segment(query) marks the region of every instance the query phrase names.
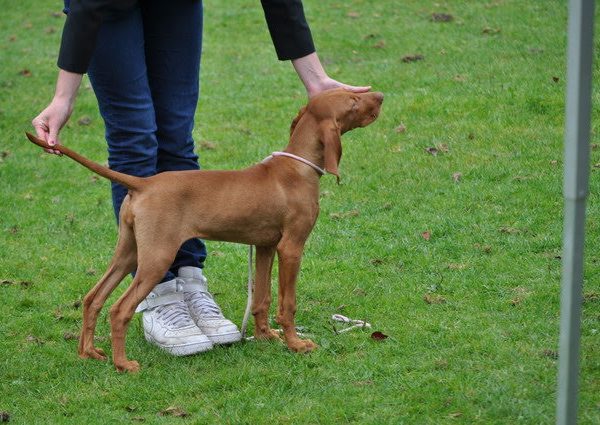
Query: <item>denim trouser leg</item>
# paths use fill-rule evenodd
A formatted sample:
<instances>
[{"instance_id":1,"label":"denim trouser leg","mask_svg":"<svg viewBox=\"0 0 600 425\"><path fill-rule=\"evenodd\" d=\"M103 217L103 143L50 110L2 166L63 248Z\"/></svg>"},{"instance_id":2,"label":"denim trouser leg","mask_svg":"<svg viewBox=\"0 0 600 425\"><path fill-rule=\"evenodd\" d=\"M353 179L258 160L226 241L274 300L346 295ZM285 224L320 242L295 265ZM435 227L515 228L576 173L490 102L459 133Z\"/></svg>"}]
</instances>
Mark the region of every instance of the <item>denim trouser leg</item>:
<instances>
[{"instance_id":1,"label":"denim trouser leg","mask_svg":"<svg viewBox=\"0 0 600 425\"><path fill-rule=\"evenodd\" d=\"M139 7L104 22L99 35L95 52L88 73L98 101L100 112L105 122L110 168L135 176L149 176L164 171L198 169L198 158L194 151L192 132L198 95L200 58L202 38L202 5L200 1L180 0L165 2L154 0L145 0ZM203 267L206 251L204 244L199 239L191 239L183 244L164 280L169 280L175 277L178 268L184 266ZM122 202L128 191L121 185L112 183L113 206L117 217Z\"/></svg>"}]
</instances>

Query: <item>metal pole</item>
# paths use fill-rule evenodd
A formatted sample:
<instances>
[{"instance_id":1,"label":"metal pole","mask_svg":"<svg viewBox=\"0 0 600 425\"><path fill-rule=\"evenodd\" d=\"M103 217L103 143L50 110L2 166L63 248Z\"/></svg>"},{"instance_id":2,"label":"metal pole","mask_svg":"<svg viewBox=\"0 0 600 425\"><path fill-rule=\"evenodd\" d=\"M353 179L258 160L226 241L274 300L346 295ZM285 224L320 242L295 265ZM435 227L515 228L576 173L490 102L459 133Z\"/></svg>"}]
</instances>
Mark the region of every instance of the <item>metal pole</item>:
<instances>
[{"instance_id":1,"label":"metal pole","mask_svg":"<svg viewBox=\"0 0 600 425\"><path fill-rule=\"evenodd\" d=\"M559 425L576 424L577 417L580 330L582 295L585 208L588 192L591 89L593 42L594 0L570 0L569 5L567 86L564 165L564 223L559 356L557 407L557 416L556 423Z\"/></svg>"}]
</instances>

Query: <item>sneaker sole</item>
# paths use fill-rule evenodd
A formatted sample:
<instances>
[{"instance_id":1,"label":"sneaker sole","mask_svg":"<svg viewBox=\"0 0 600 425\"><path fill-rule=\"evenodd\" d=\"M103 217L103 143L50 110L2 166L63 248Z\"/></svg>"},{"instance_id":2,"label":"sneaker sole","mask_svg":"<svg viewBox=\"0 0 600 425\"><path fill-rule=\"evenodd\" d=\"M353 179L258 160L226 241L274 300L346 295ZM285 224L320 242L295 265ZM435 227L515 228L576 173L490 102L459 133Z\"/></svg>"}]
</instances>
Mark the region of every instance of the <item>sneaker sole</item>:
<instances>
[{"instance_id":1,"label":"sneaker sole","mask_svg":"<svg viewBox=\"0 0 600 425\"><path fill-rule=\"evenodd\" d=\"M218 345L223 345L232 344L241 341L241 333L238 331L226 334L214 335L206 335L212 343Z\"/></svg>"},{"instance_id":2,"label":"sneaker sole","mask_svg":"<svg viewBox=\"0 0 600 425\"><path fill-rule=\"evenodd\" d=\"M210 340L203 342L187 344L173 345L162 345L155 341L152 337L145 333L144 333L146 340L151 344L156 346L162 350L167 352L175 356L186 356L195 354L211 350L213 348L213 344Z\"/></svg>"}]
</instances>

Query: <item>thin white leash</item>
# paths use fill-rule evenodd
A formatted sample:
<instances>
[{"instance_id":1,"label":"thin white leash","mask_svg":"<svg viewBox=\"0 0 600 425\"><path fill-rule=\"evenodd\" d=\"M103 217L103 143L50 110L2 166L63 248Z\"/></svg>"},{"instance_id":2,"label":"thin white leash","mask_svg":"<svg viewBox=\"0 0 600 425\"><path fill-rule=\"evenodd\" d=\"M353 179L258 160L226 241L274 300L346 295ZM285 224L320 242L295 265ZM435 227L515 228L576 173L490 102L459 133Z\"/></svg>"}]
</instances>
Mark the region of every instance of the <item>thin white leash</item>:
<instances>
[{"instance_id":1,"label":"thin white leash","mask_svg":"<svg viewBox=\"0 0 600 425\"><path fill-rule=\"evenodd\" d=\"M252 265L253 259L253 245L249 245L248 260L248 271L247 294L247 303L242 323L241 332L242 339L245 339L246 332L249 318L251 312L251 308L253 295L253 269Z\"/></svg>"},{"instance_id":2,"label":"thin white leash","mask_svg":"<svg viewBox=\"0 0 600 425\"><path fill-rule=\"evenodd\" d=\"M351 319L343 315L339 314L333 314L331 318L333 321L342 322L351 325L340 330L334 329L337 334L342 333L357 328L371 328L371 324L365 321L361 320L357 320Z\"/></svg>"}]
</instances>

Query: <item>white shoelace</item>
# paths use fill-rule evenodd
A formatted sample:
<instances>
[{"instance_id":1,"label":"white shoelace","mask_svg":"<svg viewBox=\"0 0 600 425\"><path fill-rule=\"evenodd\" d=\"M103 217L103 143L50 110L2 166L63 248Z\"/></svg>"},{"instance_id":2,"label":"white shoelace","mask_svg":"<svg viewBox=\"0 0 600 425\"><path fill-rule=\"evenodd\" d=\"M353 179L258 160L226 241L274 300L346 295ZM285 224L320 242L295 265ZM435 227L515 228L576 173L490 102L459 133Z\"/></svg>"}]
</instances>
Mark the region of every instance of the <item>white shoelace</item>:
<instances>
[{"instance_id":1,"label":"white shoelace","mask_svg":"<svg viewBox=\"0 0 600 425\"><path fill-rule=\"evenodd\" d=\"M192 310L204 318L216 318L220 319L224 317L219 307L215 302L211 294L207 292L200 291L197 291L189 293L190 299L189 297L190 309Z\"/></svg>"},{"instance_id":2,"label":"white shoelace","mask_svg":"<svg viewBox=\"0 0 600 425\"><path fill-rule=\"evenodd\" d=\"M177 302L161 306L156 308L157 318L163 322L169 327L178 328L194 324L186 304L183 300Z\"/></svg>"}]
</instances>

